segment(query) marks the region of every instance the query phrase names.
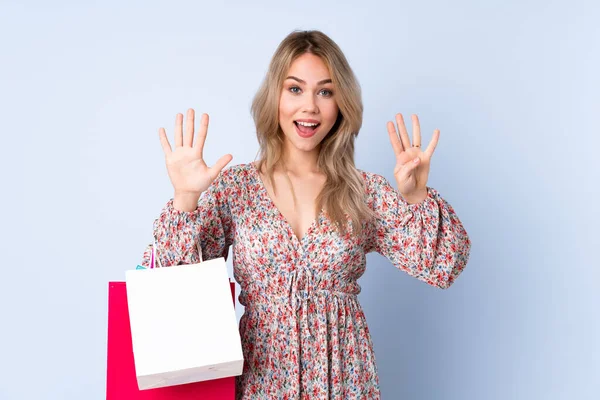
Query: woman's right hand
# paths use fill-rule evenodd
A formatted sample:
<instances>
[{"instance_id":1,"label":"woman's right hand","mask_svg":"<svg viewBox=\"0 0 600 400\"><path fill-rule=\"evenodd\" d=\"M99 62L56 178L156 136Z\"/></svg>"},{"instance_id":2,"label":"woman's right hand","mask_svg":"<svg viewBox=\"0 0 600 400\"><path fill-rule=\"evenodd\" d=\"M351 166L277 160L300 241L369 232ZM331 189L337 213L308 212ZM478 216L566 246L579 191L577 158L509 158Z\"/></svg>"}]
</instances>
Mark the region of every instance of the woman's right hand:
<instances>
[{"instance_id":1,"label":"woman's right hand","mask_svg":"<svg viewBox=\"0 0 600 400\"><path fill-rule=\"evenodd\" d=\"M165 156L168 174L175 191L174 207L186 211L191 211L195 209L201 193L206 190L217 177L221 171L232 159L232 155L228 154L220 158L213 167L208 167L203 159L203 148L205 143L208 127L209 118L207 114L202 115L198 136L194 142L194 109L189 109L187 113L187 121L184 135L183 130L183 114L177 114L175 128L175 150L172 150L164 128L159 129L160 140Z\"/></svg>"}]
</instances>

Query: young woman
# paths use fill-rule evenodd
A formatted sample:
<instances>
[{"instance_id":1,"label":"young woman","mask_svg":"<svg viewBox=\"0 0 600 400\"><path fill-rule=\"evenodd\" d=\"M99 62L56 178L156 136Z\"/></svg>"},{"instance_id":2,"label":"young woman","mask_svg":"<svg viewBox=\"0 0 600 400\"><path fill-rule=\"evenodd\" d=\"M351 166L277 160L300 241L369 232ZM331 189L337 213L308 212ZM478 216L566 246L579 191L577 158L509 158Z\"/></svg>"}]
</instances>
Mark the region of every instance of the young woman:
<instances>
[{"instance_id":1,"label":"young woman","mask_svg":"<svg viewBox=\"0 0 600 400\"><path fill-rule=\"evenodd\" d=\"M194 138L194 110L188 110L185 130L181 113L176 116L174 150L161 127L159 133L174 194L154 224L154 237L161 266L192 264L204 260L225 256L232 245L234 276L241 287L239 302L246 307L239 326L245 359L244 374L236 379L238 399L376 399L380 397L376 364L369 330L357 296L361 289L357 282L365 270L365 255L373 250L386 256L395 266L414 277L438 288L449 288L467 264L472 243L453 209L434 188L426 186L431 159L440 134L437 130L423 152L418 118L412 115L412 145L401 114L396 115L397 127L389 121L387 127L396 162L394 173L397 190L381 176L356 169L354 162L354 142L362 123L362 106L359 85L341 49L326 35L317 31L302 31L289 34L275 52L266 77L251 106L261 151L257 162L225 167L233 157L226 154L211 168L202 160L209 116L202 115L199 131ZM150 265L150 245L144 254L143 265Z\"/></svg>"}]
</instances>

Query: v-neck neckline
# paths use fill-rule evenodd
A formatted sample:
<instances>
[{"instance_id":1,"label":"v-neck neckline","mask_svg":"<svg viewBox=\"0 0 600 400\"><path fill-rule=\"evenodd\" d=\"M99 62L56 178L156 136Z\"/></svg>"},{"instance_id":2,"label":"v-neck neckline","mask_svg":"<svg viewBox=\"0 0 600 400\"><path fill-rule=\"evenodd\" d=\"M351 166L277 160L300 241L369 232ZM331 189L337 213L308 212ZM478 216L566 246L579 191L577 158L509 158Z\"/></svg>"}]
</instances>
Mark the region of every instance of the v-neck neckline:
<instances>
[{"instance_id":1,"label":"v-neck neckline","mask_svg":"<svg viewBox=\"0 0 600 400\"><path fill-rule=\"evenodd\" d=\"M301 239L297 236L287 218L283 214L277 206L271 197L263 181L257 166L252 162L250 162L251 168L254 172L259 185L260 186L260 190L263 194L263 196L285 226L292 238L298 243L302 245L305 240L312 232L315 229L323 214L324 209L319 210L315 218L302 237Z\"/></svg>"}]
</instances>

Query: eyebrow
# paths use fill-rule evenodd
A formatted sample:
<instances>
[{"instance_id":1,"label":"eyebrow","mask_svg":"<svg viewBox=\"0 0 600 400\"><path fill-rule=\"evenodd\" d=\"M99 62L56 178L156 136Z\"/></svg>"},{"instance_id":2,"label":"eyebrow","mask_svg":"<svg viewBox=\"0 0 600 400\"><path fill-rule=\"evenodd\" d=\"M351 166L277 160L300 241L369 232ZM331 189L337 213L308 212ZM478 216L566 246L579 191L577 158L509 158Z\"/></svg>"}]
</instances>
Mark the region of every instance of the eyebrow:
<instances>
[{"instance_id":1,"label":"eyebrow","mask_svg":"<svg viewBox=\"0 0 600 400\"><path fill-rule=\"evenodd\" d=\"M306 82L305 81L294 76L289 76L285 78L288 79L292 79L298 81L299 83L306 84ZM332 83L332 79L325 79L318 82L317 81L317 85L321 85L329 83Z\"/></svg>"}]
</instances>

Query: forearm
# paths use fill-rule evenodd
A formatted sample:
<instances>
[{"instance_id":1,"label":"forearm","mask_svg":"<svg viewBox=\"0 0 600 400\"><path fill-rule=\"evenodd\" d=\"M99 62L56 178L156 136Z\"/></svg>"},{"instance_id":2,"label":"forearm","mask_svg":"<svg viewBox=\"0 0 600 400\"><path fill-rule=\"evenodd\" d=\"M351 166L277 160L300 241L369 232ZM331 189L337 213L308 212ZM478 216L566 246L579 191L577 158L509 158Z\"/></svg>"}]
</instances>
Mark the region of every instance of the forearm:
<instances>
[{"instance_id":1,"label":"forearm","mask_svg":"<svg viewBox=\"0 0 600 400\"><path fill-rule=\"evenodd\" d=\"M186 264L193 264L199 262L200 258L197 246L199 235L199 210L196 205L192 211L177 210L174 206L174 200L170 200L167 204L157 219L155 219L153 232L156 245L156 255L162 266L168 266Z\"/></svg>"},{"instance_id":2,"label":"forearm","mask_svg":"<svg viewBox=\"0 0 600 400\"><path fill-rule=\"evenodd\" d=\"M442 198L437 191L430 189L429 196L422 204L411 206L414 217L410 220L405 228L405 233L412 239L408 241L414 244L413 252L407 252L411 257L411 264L417 266L423 272L429 275L428 279L430 283L443 288L448 288L460 274L468 261L470 250L470 241L468 235L456 213L449 203Z\"/></svg>"}]
</instances>

